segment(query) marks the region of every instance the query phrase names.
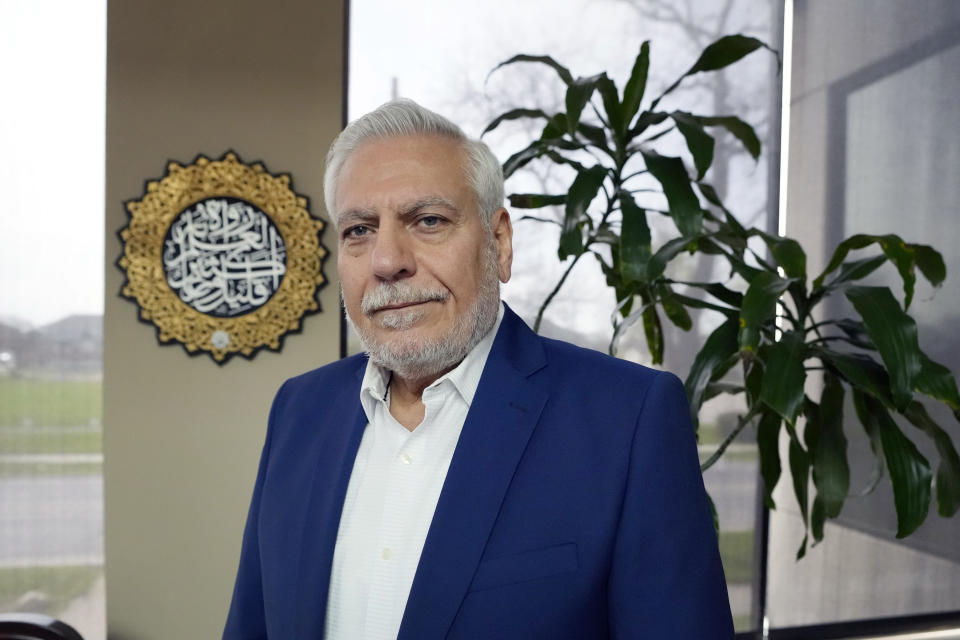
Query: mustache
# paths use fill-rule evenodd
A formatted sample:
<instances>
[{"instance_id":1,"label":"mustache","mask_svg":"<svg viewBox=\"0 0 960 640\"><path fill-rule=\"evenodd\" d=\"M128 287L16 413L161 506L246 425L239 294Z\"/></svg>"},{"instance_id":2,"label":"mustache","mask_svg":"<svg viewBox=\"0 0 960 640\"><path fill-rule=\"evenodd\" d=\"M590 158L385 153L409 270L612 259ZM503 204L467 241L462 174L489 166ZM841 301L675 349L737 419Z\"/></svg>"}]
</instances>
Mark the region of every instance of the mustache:
<instances>
[{"instance_id":1,"label":"mustache","mask_svg":"<svg viewBox=\"0 0 960 640\"><path fill-rule=\"evenodd\" d=\"M414 304L435 301L443 302L449 297L449 291L420 287L403 282L382 282L374 289L366 293L361 300L361 312L366 315L370 315L386 307L407 304Z\"/></svg>"}]
</instances>

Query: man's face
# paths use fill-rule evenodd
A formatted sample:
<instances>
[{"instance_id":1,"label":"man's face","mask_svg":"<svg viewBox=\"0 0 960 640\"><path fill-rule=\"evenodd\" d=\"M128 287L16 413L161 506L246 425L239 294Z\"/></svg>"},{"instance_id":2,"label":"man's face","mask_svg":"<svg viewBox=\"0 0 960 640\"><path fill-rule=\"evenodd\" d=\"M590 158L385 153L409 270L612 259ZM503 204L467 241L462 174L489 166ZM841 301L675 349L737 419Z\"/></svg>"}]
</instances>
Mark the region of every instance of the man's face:
<instances>
[{"instance_id":1,"label":"man's face","mask_svg":"<svg viewBox=\"0 0 960 640\"><path fill-rule=\"evenodd\" d=\"M345 309L373 361L403 377L435 377L455 366L494 323L499 301L498 281L508 281L512 256L510 217L502 208L495 213L489 232L481 222L475 194L466 179L463 148L458 142L443 138L410 136L368 141L355 150L342 167L335 197L339 236L338 266Z\"/></svg>"}]
</instances>

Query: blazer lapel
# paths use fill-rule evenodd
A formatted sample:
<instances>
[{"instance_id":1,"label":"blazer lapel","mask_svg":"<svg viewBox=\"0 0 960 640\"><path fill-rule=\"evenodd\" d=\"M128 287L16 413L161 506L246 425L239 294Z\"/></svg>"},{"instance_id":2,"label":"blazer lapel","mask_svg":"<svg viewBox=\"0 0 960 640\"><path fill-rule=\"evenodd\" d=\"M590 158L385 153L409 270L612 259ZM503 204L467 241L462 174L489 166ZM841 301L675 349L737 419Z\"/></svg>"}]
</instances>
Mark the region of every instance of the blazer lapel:
<instances>
[{"instance_id":1,"label":"blazer lapel","mask_svg":"<svg viewBox=\"0 0 960 640\"><path fill-rule=\"evenodd\" d=\"M359 389L363 371L361 366L356 384L350 384L340 392L340 397L326 404L323 428L327 435L314 443L315 450L307 458L316 461L313 483L306 505L297 589L293 595L297 604L295 619L297 631L293 636L299 638L319 638L323 636L329 582L340 517L352 469L367 420L359 399ZM297 500L297 496L290 496L290 500Z\"/></svg>"},{"instance_id":2,"label":"blazer lapel","mask_svg":"<svg viewBox=\"0 0 960 640\"><path fill-rule=\"evenodd\" d=\"M507 307L504 318L488 359L451 463L423 549L397 639L441 638L446 635L467 592L513 475L548 396L527 378L546 363L538 337Z\"/></svg>"}]
</instances>

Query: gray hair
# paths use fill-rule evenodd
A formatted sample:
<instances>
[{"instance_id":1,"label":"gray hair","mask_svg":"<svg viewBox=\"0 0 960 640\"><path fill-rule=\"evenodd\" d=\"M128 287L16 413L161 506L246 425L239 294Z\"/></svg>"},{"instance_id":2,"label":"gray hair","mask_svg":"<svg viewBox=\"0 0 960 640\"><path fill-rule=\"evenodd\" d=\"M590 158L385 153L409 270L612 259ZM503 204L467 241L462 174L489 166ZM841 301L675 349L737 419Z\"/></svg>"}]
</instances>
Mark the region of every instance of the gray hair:
<instances>
[{"instance_id":1,"label":"gray hair","mask_svg":"<svg viewBox=\"0 0 960 640\"><path fill-rule=\"evenodd\" d=\"M485 143L468 138L458 126L446 118L421 106L412 100L400 98L386 103L349 124L334 141L327 155L324 179L325 204L329 215L336 227L335 191L342 167L353 152L365 142L376 139L407 136L432 136L456 140L462 144L466 157L465 168L466 176L475 194L482 223L490 230L493 214L504 205L503 173L499 162Z\"/></svg>"}]
</instances>

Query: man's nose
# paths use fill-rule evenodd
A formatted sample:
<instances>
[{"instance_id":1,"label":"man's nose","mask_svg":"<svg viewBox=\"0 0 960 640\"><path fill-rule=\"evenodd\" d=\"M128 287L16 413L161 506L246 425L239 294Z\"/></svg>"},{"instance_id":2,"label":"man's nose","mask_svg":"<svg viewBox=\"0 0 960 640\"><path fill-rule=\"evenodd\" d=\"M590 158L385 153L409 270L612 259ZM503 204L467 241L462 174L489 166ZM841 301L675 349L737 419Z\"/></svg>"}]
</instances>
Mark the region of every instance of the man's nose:
<instances>
[{"instance_id":1,"label":"man's nose","mask_svg":"<svg viewBox=\"0 0 960 640\"><path fill-rule=\"evenodd\" d=\"M371 258L374 275L383 280L396 280L412 276L416 270L416 263L414 254L409 244L409 239L402 230L391 226L381 226L377 234Z\"/></svg>"}]
</instances>

